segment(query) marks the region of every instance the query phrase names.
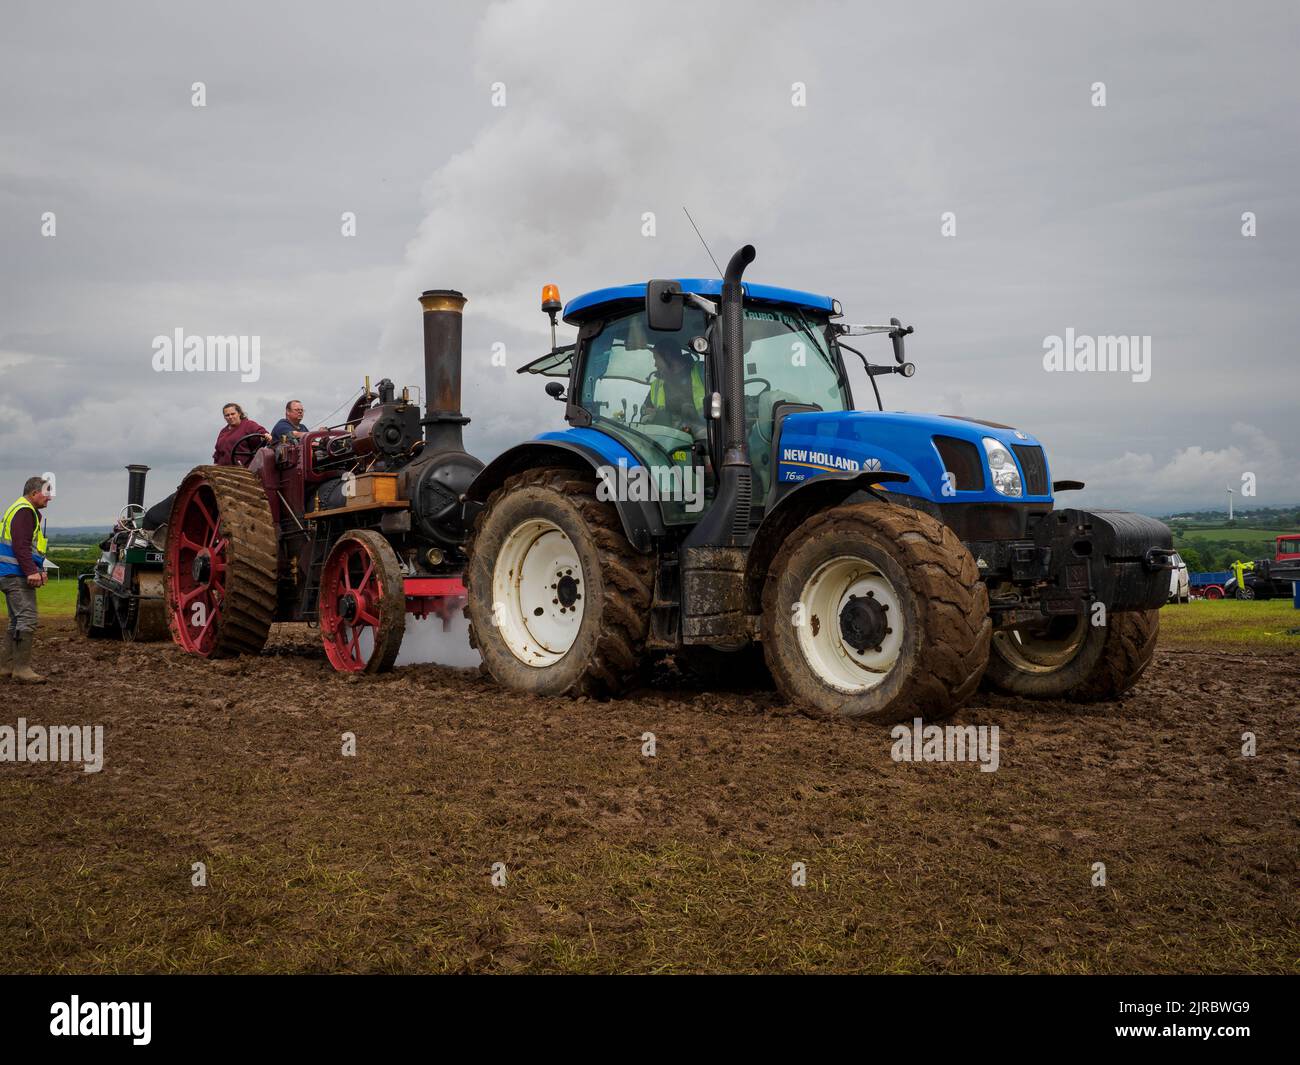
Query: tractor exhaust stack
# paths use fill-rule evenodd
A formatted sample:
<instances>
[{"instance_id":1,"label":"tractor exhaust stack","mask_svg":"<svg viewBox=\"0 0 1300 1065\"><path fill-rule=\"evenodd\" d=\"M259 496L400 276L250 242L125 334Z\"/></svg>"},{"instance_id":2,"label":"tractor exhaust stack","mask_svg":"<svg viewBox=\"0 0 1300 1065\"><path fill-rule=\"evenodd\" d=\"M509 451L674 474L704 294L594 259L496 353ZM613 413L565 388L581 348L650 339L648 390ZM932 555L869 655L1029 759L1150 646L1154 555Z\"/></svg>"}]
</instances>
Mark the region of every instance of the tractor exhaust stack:
<instances>
[{"instance_id":1,"label":"tractor exhaust stack","mask_svg":"<svg viewBox=\"0 0 1300 1065\"><path fill-rule=\"evenodd\" d=\"M151 469L148 465L130 464L125 467L129 472L127 501L129 505L135 505L143 508L144 503L146 474Z\"/></svg>"},{"instance_id":2,"label":"tractor exhaust stack","mask_svg":"<svg viewBox=\"0 0 1300 1065\"><path fill-rule=\"evenodd\" d=\"M426 453L464 450L462 427L470 421L461 412L462 351L462 320L466 297L457 290L427 290L419 297L423 310L423 324L426 416L421 423L425 430Z\"/></svg>"},{"instance_id":3,"label":"tractor exhaust stack","mask_svg":"<svg viewBox=\"0 0 1300 1065\"><path fill-rule=\"evenodd\" d=\"M736 547L748 543L752 498L752 470L746 435L744 395L743 298L742 280L745 269L754 260L756 253L752 245L745 245L732 256L726 269L721 297L723 364L720 383L724 406L723 453L718 492L714 504L685 540L685 546Z\"/></svg>"},{"instance_id":4,"label":"tractor exhaust stack","mask_svg":"<svg viewBox=\"0 0 1300 1065\"><path fill-rule=\"evenodd\" d=\"M721 297L723 363L720 383L724 406L723 453L717 492L712 506L683 542L680 557L681 631L683 643L738 647L748 639L744 601L744 584L752 505L752 469L745 431L742 274L757 255L752 245L745 245L732 256L725 271Z\"/></svg>"}]
</instances>

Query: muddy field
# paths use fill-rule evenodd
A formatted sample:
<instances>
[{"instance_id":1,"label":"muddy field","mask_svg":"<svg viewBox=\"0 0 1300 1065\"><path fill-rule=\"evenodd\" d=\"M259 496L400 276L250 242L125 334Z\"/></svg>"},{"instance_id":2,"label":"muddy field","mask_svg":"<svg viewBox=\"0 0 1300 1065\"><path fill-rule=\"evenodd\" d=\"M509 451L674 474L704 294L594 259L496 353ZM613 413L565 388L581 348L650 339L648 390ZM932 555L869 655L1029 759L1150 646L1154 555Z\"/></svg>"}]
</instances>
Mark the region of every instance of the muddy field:
<instances>
[{"instance_id":1,"label":"muddy field","mask_svg":"<svg viewBox=\"0 0 1300 1065\"><path fill-rule=\"evenodd\" d=\"M1000 766L893 762L888 730L809 720L766 691L704 692L672 680L608 704L502 694L472 671L413 665L367 681L332 674L307 630L280 626L262 657L210 664L185 657L172 646L87 642L63 620L45 624L41 661L53 682L38 693L0 683L8 704L0 723L103 724L106 761L98 774L70 765L0 763L0 970L24 972L449 971L1300 972L1300 656L1163 650L1139 690L1122 702L1082 708L981 695L954 720L1000 727ZM191 886L194 862L207 864L207 887ZM1242 757L1242 733L1256 734L1257 756ZM806 862L806 886L791 885L794 862ZM356 757L341 756L345 732L356 734ZM645 732L655 733L657 756L642 755ZM1105 862L1106 886L1093 886L1095 862ZM505 886L493 886L493 863L504 863Z\"/></svg>"}]
</instances>

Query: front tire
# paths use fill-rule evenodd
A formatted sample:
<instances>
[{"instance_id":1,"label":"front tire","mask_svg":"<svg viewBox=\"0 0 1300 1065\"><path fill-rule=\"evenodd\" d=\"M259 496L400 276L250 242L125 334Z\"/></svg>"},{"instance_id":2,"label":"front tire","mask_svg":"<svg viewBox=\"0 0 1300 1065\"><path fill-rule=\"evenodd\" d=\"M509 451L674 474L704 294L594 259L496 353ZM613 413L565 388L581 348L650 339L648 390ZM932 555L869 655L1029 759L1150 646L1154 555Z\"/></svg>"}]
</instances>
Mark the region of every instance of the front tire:
<instances>
[{"instance_id":1,"label":"front tire","mask_svg":"<svg viewBox=\"0 0 1300 1065\"><path fill-rule=\"evenodd\" d=\"M652 558L635 551L625 537L614 505L596 500L594 480L577 470L544 468L514 475L490 496L467 546L466 580L471 643L479 650L487 671L505 688L543 695L584 695L602 698L624 692L641 669L648 627L654 575Z\"/></svg>"},{"instance_id":2,"label":"front tire","mask_svg":"<svg viewBox=\"0 0 1300 1065\"><path fill-rule=\"evenodd\" d=\"M1108 625L1092 626L1087 615L1058 619L1037 635L1006 630L995 634L986 675L987 684L1005 693L1033 698L1090 702L1114 699L1136 684L1153 658L1159 631L1159 610L1111 614Z\"/></svg>"},{"instance_id":3,"label":"front tire","mask_svg":"<svg viewBox=\"0 0 1300 1065\"><path fill-rule=\"evenodd\" d=\"M319 598L320 632L328 660L338 672L376 674L391 670L399 653L405 629L405 601L403 576L399 561L389 542L375 530L352 529L342 535L332 547L321 575Z\"/></svg>"},{"instance_id":4,"label":"front tire","mask_svg":"<svg viewBox=\"0 0 1300 1065\"><path fill-rule=\"evenodd\" d=\"M105 594L92 580L79 580L74 616L77 627L83 636L90 639L103 639L117 635L115 615L111 602L105 604L103 615L104 621L103 625L94 625L93 616L96 599Z\"/></svg>"},{"instance_id":5,"label":"front tire","mask_svg":"<svg viewBox=\"0 0 1300 1065\"><path fill-rule=\"evenodd\" d=\"M991 631L987 593L972 556L949 528L923 512L889 504L855 504L836 507L807 521L788 538L772 564L763 597L763 649L773 677L784 697L817 713L887 724L919 716L939 718L949 715L976 690L987 661Z\"/></svg>"}]
</instances>

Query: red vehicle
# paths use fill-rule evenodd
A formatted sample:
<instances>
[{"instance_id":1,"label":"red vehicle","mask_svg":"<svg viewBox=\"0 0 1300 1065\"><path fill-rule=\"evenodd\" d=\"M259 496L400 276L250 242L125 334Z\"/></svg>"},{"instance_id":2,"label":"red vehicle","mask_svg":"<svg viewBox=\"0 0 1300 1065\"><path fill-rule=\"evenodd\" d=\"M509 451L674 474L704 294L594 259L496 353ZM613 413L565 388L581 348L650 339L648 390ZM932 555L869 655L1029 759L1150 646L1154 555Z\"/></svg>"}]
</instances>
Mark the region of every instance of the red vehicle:
<instances>
[{"instance_id":1,"label":"red vehicle","mask_svg":"<svg viewBox=\"0 0 1300 1065\"><path fill-rule=\"evenodd\" d=\"M236 444L236 466L199 466L188 474L172 500L165 527L151 530L152 542L165 545L166 612L173 639L188 652L210 659L260 651L274 621L318 623L327 655L336 670L373 673L391 669L399 651L407 614L449 616L464 605L462 546L467 536L460 497L483 465L463 450L460 404L462 294L448 290L424 292L425 411L386 378L371 392L368 382L343 423L264 447L260 436Z\"/></svg>"},{"instance_id":2,"label":"red vehicle","mask_svg":"<svg viewBox=\"0 0 1300 1065\"><path fill-rule=\"evenodd\" d=\"M1288 562L1300 565L1300 533L1280 535L1275 540L1275 562L1281 563Z\"/></svg>"}]
</instances>

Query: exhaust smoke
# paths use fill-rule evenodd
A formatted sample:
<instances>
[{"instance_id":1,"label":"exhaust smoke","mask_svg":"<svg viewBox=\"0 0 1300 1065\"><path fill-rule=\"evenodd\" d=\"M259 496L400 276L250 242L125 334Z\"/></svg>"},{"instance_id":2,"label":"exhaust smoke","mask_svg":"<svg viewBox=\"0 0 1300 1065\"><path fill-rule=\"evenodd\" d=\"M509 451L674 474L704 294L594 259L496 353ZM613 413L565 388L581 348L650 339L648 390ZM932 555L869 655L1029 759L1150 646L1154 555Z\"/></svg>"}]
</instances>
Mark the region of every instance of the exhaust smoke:
<instances>
[{"instance_id":1,"label":"exhaust smoke","mask_svg":"<svg viewBox=\"0 0 1300 1065\"><path fill-rule=\"evenodd\" d=\"M459 668L475 668L481 663L479 653L469 645L469 621L458 613L450 619L445 630L443 621L434 614L422 619L407 615L405 632L395 666L430 664Z\"/></svg>"},{"instance_id":2,"label":"exhaust smoke","mask_svg":"<svg viewBox=\"0 0 1300 1065\"><path fill-rule=\"evenodd\" d=\"M715 246L735 248L748 239L762 240L775 224L773 210L802 179L805 153L792 152L755 166L755 146L776 144L804 127L805 113L790 103L791 84L818 66L790 4L703 5L667 0L653 8L512 0L489 7L473 44L475 78L482 91L485 125L469 145L452 145L424 188L425 216L407 248L380 345L383 358L410 362L423 343L410 310L410 295L437 285L453 285L471 299L473 311L464 318L464 411L472 420L465 439L469 451L487 459L542 427L538 380L515 377L514 369L549 346L549 336L535 308L542 283L558 282L566 296L639 278L715 272L680 208L687 203ZM647 46L647 19L672 39L671 49Z\"/></svg>"}]
</instances>

